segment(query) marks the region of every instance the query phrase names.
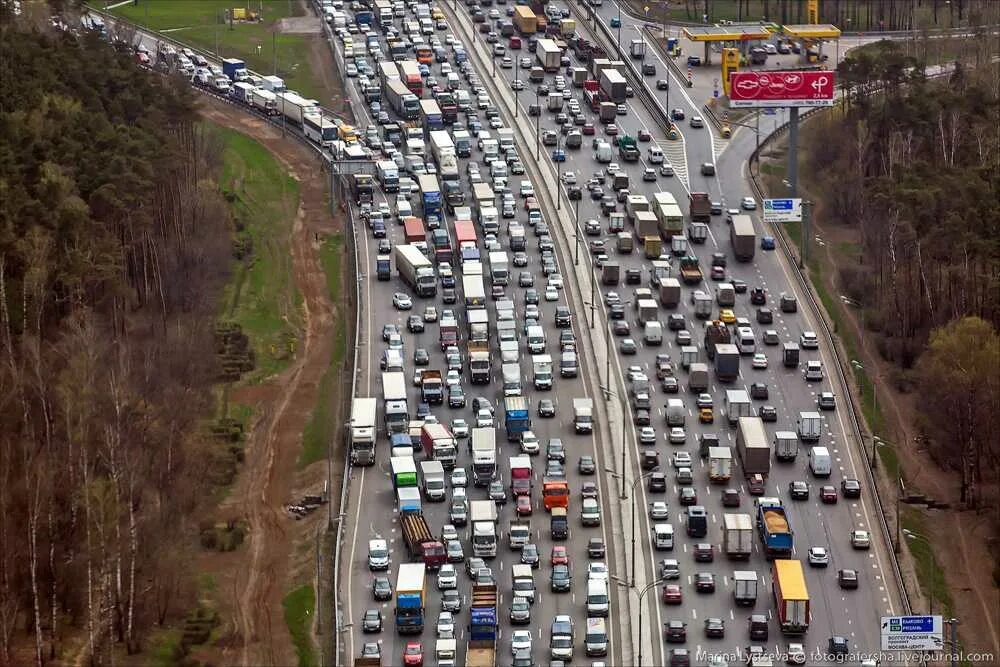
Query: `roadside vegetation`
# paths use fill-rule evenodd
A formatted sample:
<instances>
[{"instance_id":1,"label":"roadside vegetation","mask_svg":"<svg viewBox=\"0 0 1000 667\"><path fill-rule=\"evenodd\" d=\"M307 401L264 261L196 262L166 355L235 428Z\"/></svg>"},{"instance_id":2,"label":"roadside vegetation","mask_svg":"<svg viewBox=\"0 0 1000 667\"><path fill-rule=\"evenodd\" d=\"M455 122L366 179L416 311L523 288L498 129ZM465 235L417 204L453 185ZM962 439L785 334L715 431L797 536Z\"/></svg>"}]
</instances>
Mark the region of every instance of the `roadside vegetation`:
<instances>
[{"instance_id":1,"label":"roadside vegetation","mask_svg":"<svg viewBox=\"0 0 1000 667\"><path fill-rule=\"evenodd\" d=\"M325 100L321 78L309 64L309 36L281 33L278 25L281 19L305 15L302 4L296 0L268 0L262 3L236 0L140 0L134 5L131 1L109 10L146 29L163 32L165 36L203 50L218 54L220 58L240 58L247 62L249 68L265 75L275 74L285 80L287 86L308 98ZM258 20L229 20L230 13L235 7L260 15ZM102 10L106 2L92 0L91 5Z\"/></svg>"},{"instance_id":2,"label":"roadside vegetation","mask_svg":"<svg viewBox=\"0 0 1000 667\"><path fill-rule=\"evenodd\" d=\"M314 667L319 664L316 649L312 640L312 630L315 614L315 593L312 585L304 585L288 593L283 602L285 620L290 632L298 660L298 667Z\"/></svg>"},{"instance_id":3,"label":"roadside vegetation","mask_svg":"<svg viewBox=\"0 0 1000 667\"><path fill-rule=\"evenodd\" d=\"M233 463L229 430L217 435L205 426L213 413L213 388L219 378L215 321L233 253L229 209L215 187L202 180L219 167L222 152L197 123L188 84L150 75L134 66L133 57L92 37L22 31L5 18L0 29L0 61L19 76L1 76L0 159L0 342L0 521L0 664L42 663L55 655L73 664L114 664L121 655L146 651L153 631L191 612L183 641L210 637L216 622L211 610L197 609L197 587L190 563L196 549L197 516L220 474Z\"/></svg>"}]
</instances>

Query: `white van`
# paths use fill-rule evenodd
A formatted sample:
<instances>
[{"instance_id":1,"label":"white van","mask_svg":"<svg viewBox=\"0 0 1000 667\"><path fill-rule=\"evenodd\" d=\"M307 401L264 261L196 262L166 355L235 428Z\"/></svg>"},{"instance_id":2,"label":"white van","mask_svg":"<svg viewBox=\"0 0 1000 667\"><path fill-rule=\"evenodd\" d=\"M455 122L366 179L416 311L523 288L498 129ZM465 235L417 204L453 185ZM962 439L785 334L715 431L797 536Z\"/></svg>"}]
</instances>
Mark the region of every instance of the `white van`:
<instances>
[{"instance_id":1,"label":"white van","mask_svg":"<svg viewBox=\"0 0 1000 667\"><path fill-rule=\"evenodd\" d=\"M608 616L609 610L609 600L607 582L599 579L589 579L587 586L587 592L586 605L588 616L595 616L604 617Z\"/></svg>"},{"instance_id":2,"label":"white van","mask_svg":"<svg viewBox=\"0 0 1000 667\"><path fill-rule=\"evenodd\" d=\"M594 158L598 163L609 163L613 160L613 155L611 146L608 142L601 141L595 149Z\"/></svg>"},{"instance_id":3,"label":"white van","mask_svg":"<svg viewBox=\"0 0 1000 667\"><path fill-rule=\"evenodd\" d=\"M659 147L655 145L651 145L648 149L648 162L655 164L659 164L663 163L664 159L664 155L662 151Z\"/></svg>"},{"instance_id":4,"label":"white van","mask_svg":"<svg viewBox=\"0 0 1000 667\"><path fill-rule=\"evenodd\" d=\"M605 656L608 651L608 636L605 618L588 618L586 624L585 647L587 656Z\"/></svg>"},{"instance_id":5,"label":"white van","mask_svg":"<svg viewBox=\"0 0 1000 667\"><path fill-rule=\"evenodd\" d=\"M541 326L534 325L527 328L527 344L529 351L533 354L540 354L544 353L546 345L544 330Z\"/></svg>"},{"instance_id":6,"label":"white van","mask_svg":"<svg viewBox=\"0 0 1000 667\"><path fill-rule=\"evenodd\" d=\"M828 449L824 446L817 446L811 448L809 452L809 466L811 471L815 477L829 477L832 473L832 460Z\"/></svg>"},{"instance_id":7,"label":"white van","mask_svg":"<svg viewBox=\"0 0 1000 667\"><path fill-rule=\"evenodd\" d=\"M661 323L657 321L652 321L645 324L643 337L646 345L651 346L661 346L663 340L662 327Z\"/></svg>"},{"instance_id":8,"label":"white van","mask_svg":"<svg viewBox=\"0 0 1000 667\"><path fill-rule=\"evenodd\" d=\"M402 224L402 219L406 217L411 217L413 213L412 207L409 201L403 200L397 200L397 217L400 224Z\"/></svg>"},{"instance_id":9,"label":"white van","mask_svg":"<svg viewBox=\"0 0 1000 667\"><path fill-rule=\"evenodd\" d=\"M741 327L737 329L735 343L741 355L749 355L755 353L755 338L752 329L747 327Z\"/></svg>"},{"instance_id":10,"label":"white van","mask_svg":"<svg viewBox=\"0 0 1000 667\"><path fill-rule=\"evenodd\" d=\"M658 523L653 526L654 540L654 545L657 550L673 550L674 546L674 532L672 524L666 523Z\"/></svg>"},{"instance_id":11,"label":"white van","mask_svg":"<svg viewBox=\"0 0 1000 667\"><path fill-rule=\"evenodd\" d=\"M458 90L461 86L461 80L459 76L456 72L450 72L447 76L447 86L450 91L454 91Z\"/></svg>"}]
</instances>

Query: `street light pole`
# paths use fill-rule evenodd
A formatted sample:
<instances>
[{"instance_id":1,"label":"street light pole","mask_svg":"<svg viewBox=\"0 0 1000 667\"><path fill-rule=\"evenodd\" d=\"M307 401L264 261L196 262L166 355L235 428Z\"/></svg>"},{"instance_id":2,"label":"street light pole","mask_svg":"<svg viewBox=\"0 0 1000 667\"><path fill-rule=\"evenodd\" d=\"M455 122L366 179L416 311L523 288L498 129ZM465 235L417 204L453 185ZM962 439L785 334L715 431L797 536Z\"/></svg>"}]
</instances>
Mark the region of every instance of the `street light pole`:
<instances>
[{"instance_id":1,"label":"street light pole","mask_svg":"<svg viewBox=\"0 0 1000 667\"><path fill-rule=\"evenodd\" d=\"M559 154L561 139L561 135L557 135L557 142L555 151L553 154L554 161L556 162L557 172L557 178L554 185L555 189L555 198L557 202L557 210L561 210L561 194L560 189L562 160L555 159L555 156Z\"/></svg>"},{"instance_id":2,"label":"street light pole","mask_svg":"<svg viewBox=\"0 0 1000 667\"><path fill-rule=\"evenodd\" d=\"M665 578L658 578L643 588L638 595L639 608L638 613L638 658L636 663L638 667L642 667L642 634L643 624L642 620L643 608L642 600L647 592L663 582ZM612 577L620 586L627 587L627 584L617 577Z\"/></svg>"},{"instance_id":3,"label":"street light pole","mask_svg":"<svg viewBox=\"0 0 1000 667\"><path fill-rule=\"evenodd\" d=\"M636 494L635 490L639 482L653 474L657 470L652 470L641 475L631 482L629 493L631 500L631 573L629 587L635 588L636 558ZM624 488L624 473L620 475ZM610 473L614 476L619 476L614 473Z\"/></svg>"},{"instance_id":4,"label":"street light pole","mask_svg":"<svg viewBox=\"0 0 1000 667\"><path fill-rule=\"evenodd\" d=\"M536 99L535 108L539 113L535 116L536 120L535 124L536 126L536 161L540 161L540 144L539 121L540 117L539 100L538 92L536 87L535 97Z\"/></svg>"},{"instance_id":5,"label":"street light pole","mask_svg":"<svg viewBox=\"0 0 1000 667\"><path fill-rule=\"evenodd\" d=\"M575 247L574 266L579 266L580 240L580 232L579 217L580 199L577 199L575 206L575 218L576 222L575 227Z\"/></svg>"},{"instance_id":6,"label":"street light pole","mask_svg":"<svg viewBox=\"0 0 1000 667\"><path fill-rule=\"evenodd\" d=\"M940 567L937 562L932 553L931 561L933 566L930 589L929 600L929 608L928 615L934 615L934 606L935 587L940 577ZM924 535L908 529L903 529L903 533L910 541L921 540L926 544L929 549L933 549L930 540Z\"/></svg>"}]
</instances>

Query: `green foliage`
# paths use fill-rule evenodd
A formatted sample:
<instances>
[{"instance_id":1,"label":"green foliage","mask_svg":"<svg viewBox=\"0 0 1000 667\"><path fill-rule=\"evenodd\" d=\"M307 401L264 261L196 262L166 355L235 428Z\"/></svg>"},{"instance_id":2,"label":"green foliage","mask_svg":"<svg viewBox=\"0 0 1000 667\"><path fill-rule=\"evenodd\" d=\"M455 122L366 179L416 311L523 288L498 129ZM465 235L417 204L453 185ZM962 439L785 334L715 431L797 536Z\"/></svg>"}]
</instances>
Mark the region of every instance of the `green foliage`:
<instances>
[{"instance_id":1,"label":"green foliage","mask_svg":"<svg viewBox=\"0 0 1000 667\"><path fill-rule=\"evenodd\" d=\"M950 590L947 585L942 564L936 557L927 538L931 536L927 533L923 514L916 510L906 508L901 513L901 526L914 537L903 537L909 551L915 562L918 582L929 603L933 605L933 613L943 615L947 618L954 614L954 609Z\"/></svg>"},{"instance_id":2,"label":"green foliage","mask_svg":"<svg viewBox=\"0 0 1000 667\"><path fill-rule=\"evenodd\" d=\"M255 350L256 368L249 376L254 380L265 378L281 371L294 356L301 319L297 292L294 285L290 247L291 222L295 217L299 201L299 183L287 174L271 153L257 142L235 131L212 127L225 145L220 186L229 196L233 215L241 229L240 235L253 250L245 254L237 269L237 278L227 290L225 316L240 325L249 336Z\"/></svg>"},{"instance_id":3,"label":"green foliage","mask_svg":"<svg viewBox=\"0 0 1000 667\"><path fill-rule=\"evenodd\" d=\"M304 585L290 592L283 600L284 617L296 649L299 667L313 667L319 664L315 646L312 639L313 618L315 611L315 592L312 585Z\"/></svg>"}]
</instances>

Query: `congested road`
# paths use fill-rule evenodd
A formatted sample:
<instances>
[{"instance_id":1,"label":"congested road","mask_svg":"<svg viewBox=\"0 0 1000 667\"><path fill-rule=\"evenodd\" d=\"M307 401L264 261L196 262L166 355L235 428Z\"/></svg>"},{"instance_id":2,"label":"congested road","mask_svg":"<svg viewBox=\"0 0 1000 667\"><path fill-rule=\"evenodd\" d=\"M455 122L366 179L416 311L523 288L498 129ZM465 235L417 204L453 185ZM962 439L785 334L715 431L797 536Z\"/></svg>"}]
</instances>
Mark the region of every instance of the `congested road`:
<instances>
[{"instance_id":1,"label":"congested road","mask_svg":"<svg viewBox=\"0 0 1000 667\"><path fill-rule=\"evenodd\" d=\"M625 319L637 344L635 355L612 351L610 364L582 365L580 379L556 378L552 392L527 390L534 411L539 398L552 398L559 412L552 420L533 415L533 430L544 445L533 466L536 484L541 480L547 438L562 438L568 453L566 467L571 493L569 550L574 574L574 592L565 595L547 591L548 519L536 496L531 529L543 561L535 576L538 596L532 610L533 655L536 662L546 659L545 641L548 624L556 613L572 613L579 629L586 618L579 591L585 581L587 536L607 536L607 520L598 528L580 528L575 503L583 480L598 482L604 506L618 495L620 476L579 477L575 464L581 455L595 456L599 473L615 468L591 438L573 434L571 399L591 395L594 384L613 387L612 397L626 397L628 367L636 366L653 380L652 425L668 487L665 495L650 494L637 483L638 585L655 580L659 559L678 559L684 600L680 606L664 606L657 595L646 596L648 627L659 628L671 619L687 622L689 651L733 652L749 644L746 622L751 612L771 614L771 574L757 537L750 562L734 565L721 556L722 487L710 483L696 444L701 434L717 434L721 445L734 447L734 432L720 415L725 390L762 382L768 384L769 398L752 404L773 406L778 419L766 431L795 430L799 412L815 410L818 391L841 391L828 382L806 383L801 368L815 358L830 368L829 350L804 351L799 369L782 367L778 346L757 345L769 360L767 369L751 369L748 356L742 359L740 377L730 386L713 378L709 389L717 416L713 424L699 424L693 395L689 397L674 331L666 331L663 346L645 347L631 301L636 287L649 287L649 262L638 248L630 254L617 254L606 216L584 187L580 202L569 200L569 184L561 183L562 209L579 215L580 263L592 262L591 241L603 241L609 260L642 272L640 285L603 286L598 272L593 283L600 292L597 312L574 312L573 330L579 340L586 341L591 316L595 326L609 330L611 323L603 306L611 290L626 304ZM827 547L830 567L804 570L813 601L811 630L801 641L809 652L826 651L828 637L843 635L857 652L877 648L879 615L895 611L894 584L883 581L883 544L865 552L851 547L848 534L855 529L875 530L866 496L828 506L818 500L819 485L862 477L858 453L848 445L839 412L824 412L822 443L830 448L836 470L828 483L811 479L803 453L791 464L773 464L765 493L783 500L795 535L795 557L804 560L809 546ZM699 129L681 125L684 141L669 141L647 110L631 98L615 121L622 134L650 133L651 141L638 143L643 157L631 164L614 158L629 179L631 194L670 191L686 212L688 192L705 192L727 210L749 194L742 171L752 136L742 132L728 145L717 139L710 125ZM372 575L366 567L368 540L379 536L391 541L394 565L406 559L396 522L387 455L381 448L377 466L355 469L347 547L352 568L348 601L352 656L366 639L358 626L365 609L372 607ZM690 245L707 276L700 288L714 295L715 284L707 278L713 252L727 255L726 278L765 288L774 323L759 326L746 294L738 295L733 314L750 319L759 343L764 328L776 330L782 342L798 340L803 331L816 331L812 312L782 313L775 300L783 292L794 293L794 283L778 253L758 250L752 263L737 263L731 254L725 215L712 216L705 245ZM431 324L424 333L406 333L407 317L429 303L445 309L439 300L414 299L414 311L394 310L391 297L403 287L394 274L392 282L364 281L364 303L366 367L359 369L359 395L379 396L378 359L385 347L379 336L384 324L396 324L403 332L408 380L414 369L410 362L414 348L428 349L431 369L446 367ZM697 502L708 511L709 535L696 540L683 534L684 517L670 461L677 450L691 453ZM656 355L666 353L674 361L687 413L684 444L668 445L664 416L666 398L656 380ZM595 162L589 134L579 150L549 146L517 145L521 158L528 161L537 149L543 162L551 159L552 150L565 150L566 160L557 166L560 173L574 172L579 186L608 165ZM520 556L506 548L503 528L514 512L510 501L501 512L499 557L490 564L500 588L502 626L497 656L510 656L506 615L510 600L509 568ZM653 550L647 508L654 499L669 503L669 521L678 528L673 553ZM538 121L540 134L559 127L532 85L517 95L519 123ZM758 603L753 610L738 608L732 603L732 570L755 570L760 582ZM695 318L689 297L694 288L685 286L677 310L659 309L658 318L665 326L670 313L681 314L696 346L702 347L704 321ZM626 424L628 464L624 478L629 485L640 475L640 452L652 446L639 444L638 426ZM700 111L663 66L646 81L652 90L654 79L671 77L671 108L681 108L689 118ZM383 656L400 656L408 639L391 633L392 601L381 603L388 629L382 633ZM535 236L529 226L528 263L524 268L538 292L545 285ZM439 598L431 575L423 649L430 654ZM482 395L499 406L499 359L493 358L494 381L486 388L465 386L468 397ZM652 664L667 664L669 646L647 632L645 652ZM500 478L509 483L508 456L516 453L498 423ZM648 146L659 145L677 175L667 178L648 159ZM435 530L448 522L447 504L424 503L424 513ZM740 490L741 507L724 511L753 513L753 501L736 468L730 487ZM578 250L570 244L556 255L567 282L560 296L577 288L566 267ZM726 624L724 640L705 639L701 628L706 618L719 618ZM694 563L693 544L707 540L715 546L716 556L712 563ZM835 573L842 568L859 570L859 590L841 590ZM792 501L787 486L793 480L807 481L812 487L809 501ZM694 575L699 572L715 574L716 592L695 594ZM753 641L779 654L787 644L772 622L769 641ZM455 409L434 408L443 423L457 416L472 421L471 407ZM513 98L509 83L515 70L497 66L497 78L509 82L495 92ZM513 284L505 292L523 313L525 289ZM362 242L367 267L374 267L376 242L368 236ZM402 242L402 228L391 223L387 240L393 245ZM544 323L556 306L572 300L539 303ZM522 351L521 367L524 386L530 386L531 367ZM584 104L584 117L602 137L603 127ZM631 565L624 562L610 569L626 581ZM600 234L583 234L585 221L598 220ZM510 177L522 221L518 183L529 176ZM715 175L703 176L699 166L706 162L716 165ZM460 665L464 623L456 622ZM642 182L646 167L657 171L656 182ZM492 78L492 67L480 62L479 76ZM459 466L469 467L463 443L459 448ZM578 288L588 304L591 285L583 283ZM468 590L468 579L460 569L459 591ZM483 489L469 489L470 501L485 496ZM375 199L392 207L395 201L380 192ZM608 339L618 348L626 336L611 335ZM411 407L418 401L418 390L410 384ZM515 59L531 55L524 50L509 52ZM541 114L531 116L532 103L541 105ZM505 250L509 241L501 231L498 241ZM766 232L759 221L755 223L758 238ZM460 170L467 178L467 160L461 159ZM614 509L627 514L629 500ZM618 650L614 627L612 623L612 650ZM553 89L553 74L547 74L545 84ZM570 53L571 65L584 67ZM474 148L470 160L482 159ZM630 524L620 537L629 539ZM535 181L534 188L553 186Z\"/></svg>"}]
</instances>

